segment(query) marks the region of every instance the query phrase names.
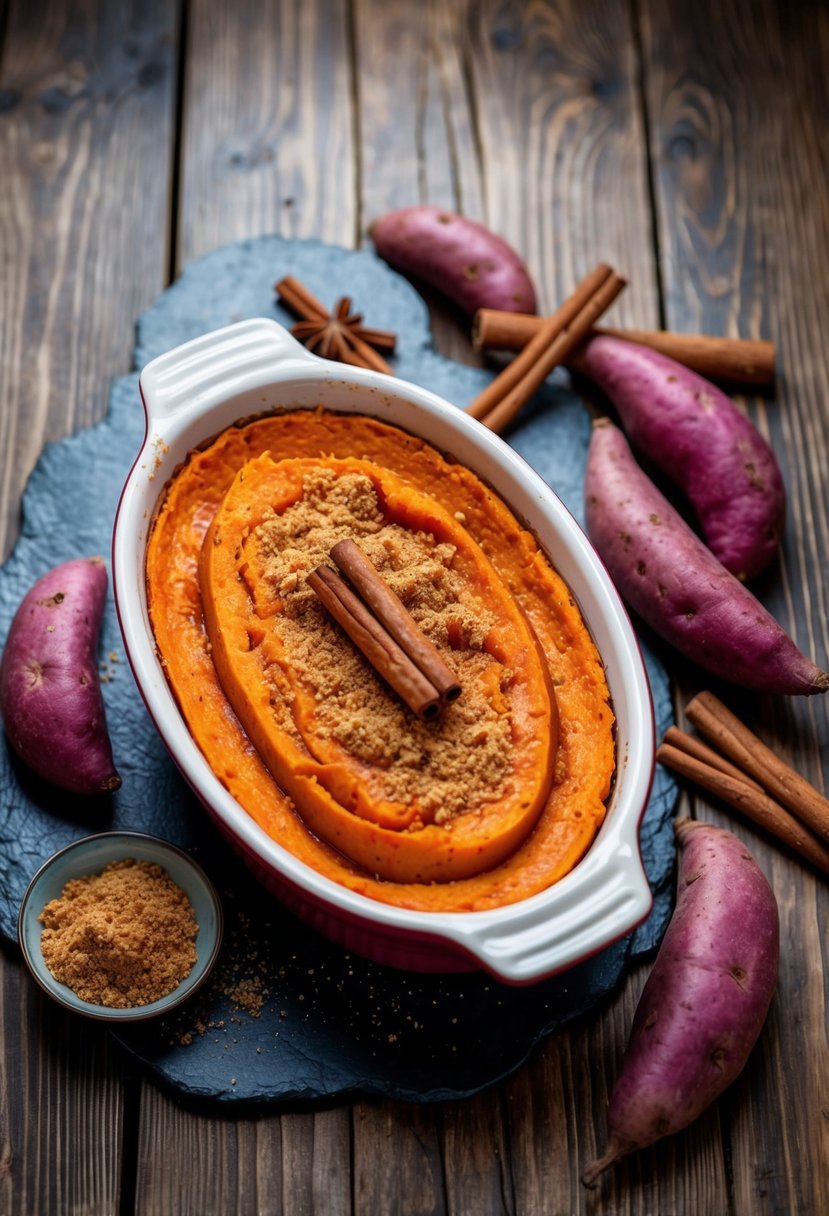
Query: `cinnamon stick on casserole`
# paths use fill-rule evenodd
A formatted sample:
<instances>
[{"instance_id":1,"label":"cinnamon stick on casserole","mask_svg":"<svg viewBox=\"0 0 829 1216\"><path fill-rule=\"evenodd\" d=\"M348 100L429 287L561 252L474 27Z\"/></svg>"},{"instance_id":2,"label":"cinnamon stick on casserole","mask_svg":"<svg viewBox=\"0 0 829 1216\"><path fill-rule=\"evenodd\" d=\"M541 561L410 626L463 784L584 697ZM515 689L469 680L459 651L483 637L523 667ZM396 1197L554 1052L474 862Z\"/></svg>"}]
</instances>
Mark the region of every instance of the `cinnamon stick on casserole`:
<instances>
[{"instance_id":1,"label":"cinnamon stick on casserole","mask_svg":"<svg viewBox=\"0 0 829 1216\"><path fill-rule=\"evenodd\" d=\"M354 590L337 571L323 564L307 576L308 584L344 631L378 673L422 721L434 721L445 706L460 695L461 690L456 678L427 637L422 632L397 596L390 589L367 558L353 541L347 540L334 545L329 555L351 579Z\"/></svg>"},{"instance_id":2,"label":"cinnamon stick on casserole","mask_svg":"<svg viewBox=\"0 0 829 1216\"><path fill-rule=\"evenodd\" d=\"M453 671L448 667L435 647L419 628L399 598L382 578L367 557L353 540L346 539L333 546L329 554L340 571L345 576L386 630L436 689L442 704L448 704L457 699L461 692L461 688Z\"/></svg>"}]
</instances>

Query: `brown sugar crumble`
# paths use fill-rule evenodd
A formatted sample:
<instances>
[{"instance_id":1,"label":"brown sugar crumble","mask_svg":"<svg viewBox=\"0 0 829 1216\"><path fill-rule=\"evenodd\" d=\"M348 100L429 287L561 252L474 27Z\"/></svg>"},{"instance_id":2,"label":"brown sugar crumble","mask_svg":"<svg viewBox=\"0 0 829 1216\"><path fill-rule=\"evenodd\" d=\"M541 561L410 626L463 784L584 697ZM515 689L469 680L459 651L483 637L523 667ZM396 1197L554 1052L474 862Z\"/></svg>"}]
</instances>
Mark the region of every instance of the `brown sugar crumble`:
<instances>
[{"instance_id":1,"label":"brown sugar crumble","mask_svg":"<svg viewBox=\"0 0 829 1216\"><path fill-rule=\"evenodd\" d=\"M40 946L46 966L58 981L67 985L84 1001L112 1008L130 1008L148 1004L172 992L187 976L195 963L198 925L188 897L159 864L130 859L111 862L101 873L69 880L58 897L45 906L38 920L44 925Z\"/></svg>"},{"instance_id":2,"label":"brown sugar crumble","mask_svg":"<svg viewBox=\"0 0 829 1216\"><path fill-rule=\"evenodd\" d=\"M430 822L450 826L453 817L509 795L513 727L505 693L513 674L483 647L493 620L453 566L455 547L426 532L415 532L386 520L370 477L318 468L305 477L302 497L280 514L270 513L246 541L257 546L270 594L277 593L280 609L274 623L280 649L290 656L295 686L290 686L278 662L265 669L272 686L271 704L278 723L323 763L355 762L373 798L418 806L418 817L410 831ZM305 575L327 559L332 546L346 537L353 538L456 674L464 692L436 724L422 724L387 688L325 611L305 581ZM262 588L248 587L254 602L261 601ZM296 714L296 698L303 697L303 713Z\"/></svg>"}]
</instances>

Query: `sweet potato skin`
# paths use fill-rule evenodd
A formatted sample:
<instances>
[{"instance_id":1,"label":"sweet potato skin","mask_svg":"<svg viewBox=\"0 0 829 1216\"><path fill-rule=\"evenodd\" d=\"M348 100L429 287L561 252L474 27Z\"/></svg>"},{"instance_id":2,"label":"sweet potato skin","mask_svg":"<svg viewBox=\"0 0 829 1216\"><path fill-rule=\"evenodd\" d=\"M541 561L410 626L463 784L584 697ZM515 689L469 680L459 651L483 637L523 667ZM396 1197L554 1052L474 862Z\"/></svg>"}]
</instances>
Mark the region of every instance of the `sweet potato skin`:
<instances>
[{"instance_id":1,"label":"sweet potato skin","mask_svg":"<svg viewBox=\"0 0 829 1216\"><path fill-rule=\"evenodd\" d=\"M749 579L768 566L778 551L785 519L785 490L782 475L771 447L753 424L718 387L666 356L629 341L611 336L596 336L583 349L583 370L595 381L612 402L633 448L646 457L680 488L694 509L707 544L723 565L740 580Z\"/></svg>"},{"instance_id":2,"label":"sweet potato skin","mask_svg":"<svg viewBox=\"0 0 829 1216\"><path fill-rule=\"evenodd\" d=\"M613 1087L608 1111L609 1140L605 1154L582 1175L588 1185L618 1159L690 1124L738 1077L763 1027L776 986L779 962L779 919L776 901L769 883L746 847L729 831L686 818L675 825L680 852L676 907L637 1007L624 1063Z\"/></svg>"},{"instance_id":3,"label":"sweet potato skin","mask_svg":"<svg viewBox=\"0 0 829 1216\"><path fill-rule=\"evenodd\" d=\"M102 557L69 560L44 574L26 594L14 616L0 664L0 712L9 741L26 764L49 782L73 792L84 794L109 793L122 784L114 765L98 672L97 647L106 598L107 572Z\"/></svg>"},{"instance_id":4,"label":"sweet potato skin","mask_svg":"<svg viewBox=\"0 0 829 1216\"><path fill-rule=\"evenodd\" d=\"M527 269L519 255L504 239L467 217L428 205L417 205L386 213L371 225L370 234L378 253L394 268L417 277L439 290L470 316L482 306L510 311L535 313L536 309L535 290Z\"/></svg>"},{"instance_id":5,"label":"sweet potato skin","mask_svg":"<svg viewBox=\"0 0 829 1216\"><path fill-rule=\"evenodd\" d=\"M661 637L702 667L738 685L766 693L807 695L827 691L829 676L805 656L755 596L720 563L637 464L622 431L604 418L594 426L589 447L585 480L585 512L587 532L625 600Z\"/></svg>"}]
</instances>

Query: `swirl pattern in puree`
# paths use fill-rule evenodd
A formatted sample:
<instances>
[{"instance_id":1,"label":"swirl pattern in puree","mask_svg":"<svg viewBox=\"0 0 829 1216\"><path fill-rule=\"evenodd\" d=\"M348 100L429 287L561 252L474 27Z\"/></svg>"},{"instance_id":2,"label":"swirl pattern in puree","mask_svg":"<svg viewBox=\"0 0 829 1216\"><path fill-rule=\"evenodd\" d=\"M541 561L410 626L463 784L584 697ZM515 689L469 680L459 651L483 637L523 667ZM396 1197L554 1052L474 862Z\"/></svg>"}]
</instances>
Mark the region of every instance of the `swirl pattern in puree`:
<instances>
[{"instance_id":1,"label":"swirl pattern in puree","mask_svg":"<svg viewBox=\"0 0 829 1216\"><path fill-rule=\"evenodd\" d=\"M603 816L614 764L612 713L600 659L569 592L531 536L477 476L406 433L368 418L315 411L274 415L225 432L204 451L195 453L169 486L149 542L147 576L152 622L167 674L191 731L219 777L260 826L309 865L368 897L424 910L462 910L501 906L543 889L569 871L589 846ZM305 587L303 572L317 562L331 540L354 534L458 668L465 694L436 725L418 723L355 655Z\"/></svg>"}]
</instances>

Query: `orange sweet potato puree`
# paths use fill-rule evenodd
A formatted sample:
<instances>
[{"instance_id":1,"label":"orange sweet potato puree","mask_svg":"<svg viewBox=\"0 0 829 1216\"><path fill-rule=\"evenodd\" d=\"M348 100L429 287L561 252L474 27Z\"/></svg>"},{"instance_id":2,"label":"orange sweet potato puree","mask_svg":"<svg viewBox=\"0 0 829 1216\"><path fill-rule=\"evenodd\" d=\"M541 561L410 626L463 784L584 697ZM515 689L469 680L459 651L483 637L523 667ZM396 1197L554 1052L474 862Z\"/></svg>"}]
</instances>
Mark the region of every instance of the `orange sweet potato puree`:
<instances>
[{"instance_id":1,"label":"orange sweet potato puree","mask_svg":"<svg viewBox=\"0 0 829 1216\"><path fill-rule=\"evenodd\" d=\"M374 462L354 459L274 459L267 453L244 464L211 522L200 555L200 581L205 625L220 683L248 735L282 790L289 795L309 828L367 871L398 883L445 881L480 874L514 852L531 831L550 793L557 739L556 703L542 654L522 613L491 564L459 521L432 498ZM318 681L298 675L299 657L279 631L280 619L290 615L285 600L306 605L299 621L304 638L318 650L333 631L338 644L328 665L339 668L341 686L352 651L301 577L316 565L310 520L320 521L316 512L302 517L301 555L289 560L291 593L283 594L270 576L261 537L269 522L320 490L319 476L361 489L385 523L452 549L451 567L463 579L467 612L473 600L476 620L488 621L480 651L488 657L471 689L466 669L466 701L479 719L472 726L478 741L487 729L480 716L501 721L498 750L509 755L509 776L501 796L479 785L491 777L481 757L482 746L463 734L466 704L449 707L442 721L421 725L406 721L404 709L358 658L362 684L381 689L381 703L369 696L355 708L366 731L393 733L402 747L430 749L404 766L403 795L390 800L383 791L383 763L389 756L377 747L357 755L321 722ZM462 778L478 765L478 803L468 798L469 779L460 786L466 806L436 820L433 795L450 759L460 756ZM354 719L355 686L333 703L333 713ZM479 650L461 636L449 656L458 665L465 651ZM416 777L427 763L428 798L419 798ZM444 744L444 771L434 745Z\"/></svg>"},{"instance_id":2,"label":"orange sweet potato puree","mask_svg":"<svg viewBox=\"0 0 829 1216\"><path fill-rule=\"evenodd\" d=\"M468 469L445 458L421 440L369 417L331 414L320 410L277 414L226 430L211 445L193 455L170 483L153 527L147 553L147 584L151 618L158 650L188 728L223 784L264 831L307 864L347 888L381 901L423 911L483 910L512 903L545 889L566 874L586 852L602 821L614 769L613 717L601 662L570 591L505 504ZM396 808L375 804L352 778L342 782L341 765L281 732L262 710L263 682L255 647L248 644L253 579L237 565L246 534L257 521L257 501L285 506L300 494L302 463L369 472L392 519L452 541L486 602L495 605L502 647L513 632L508 654L492 647L518 674L518 695L509 708L515 720L515 784L506 798L489 803L447 825L420 823L417 831L395 831ZM265 595L256 609L263 636L280 605Z\"/></svg>"}]
</instances>

